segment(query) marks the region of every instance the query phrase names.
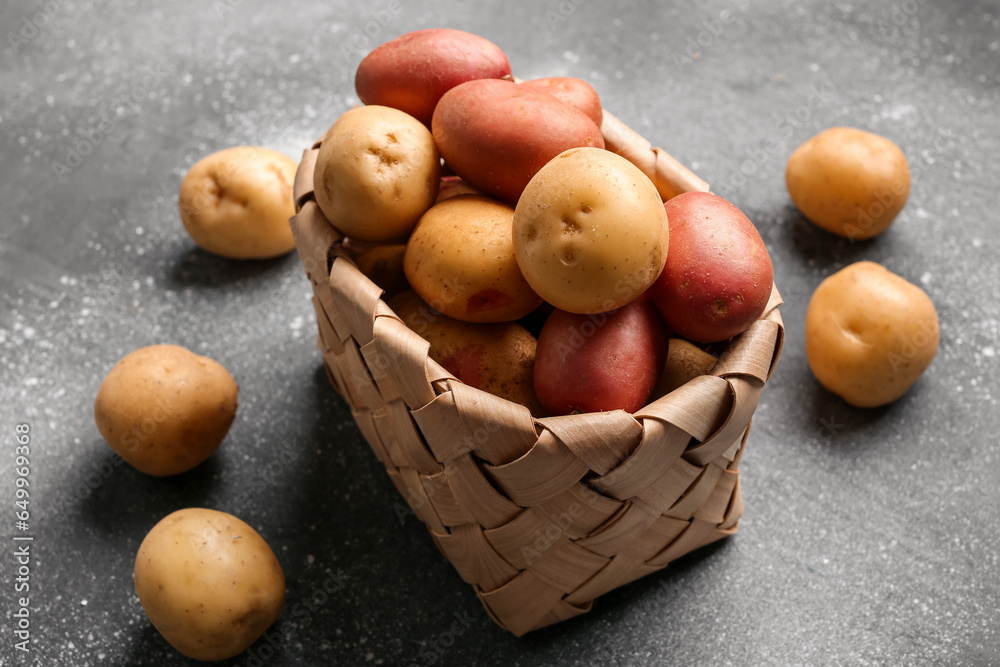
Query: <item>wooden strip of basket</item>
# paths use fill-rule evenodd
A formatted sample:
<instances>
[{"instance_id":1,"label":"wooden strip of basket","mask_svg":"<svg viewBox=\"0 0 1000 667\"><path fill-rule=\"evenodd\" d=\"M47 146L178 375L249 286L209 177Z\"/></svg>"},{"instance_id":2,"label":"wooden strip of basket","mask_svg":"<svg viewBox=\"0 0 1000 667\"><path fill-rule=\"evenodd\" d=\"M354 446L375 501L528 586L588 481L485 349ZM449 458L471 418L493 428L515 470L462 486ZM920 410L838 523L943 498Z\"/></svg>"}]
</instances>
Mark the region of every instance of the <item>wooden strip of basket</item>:
<instances>
[{"instance_id":1,"label":"wooden strip of basket","mask_svg":"<svg viewBox=\"0 0 1000 667\"><path fill-rule=\"evenodd\" d=\"M692 550L734 533L743 510L738 469L754 409L781 350L783 330L776 287L761 319L727 346L711 375L699 377L631 415L621 411L534 419L526 408L463 384L428 357L429 344L403 324L381 299L381 290L359 271L343 247L343 237L322 214L313 198L313 169L319 144L305 152L295 183L297 214L291 222L300 257L314 290L319 348L332 383L348 402L360 430L392 480L439 547L499 625L518 635L588 612L595 597L659 569ZM690 190L708 191L708 184L605 111L603 127L607 147L631 160L651 177L664 200Z\"/></svg>"}]
</instances>

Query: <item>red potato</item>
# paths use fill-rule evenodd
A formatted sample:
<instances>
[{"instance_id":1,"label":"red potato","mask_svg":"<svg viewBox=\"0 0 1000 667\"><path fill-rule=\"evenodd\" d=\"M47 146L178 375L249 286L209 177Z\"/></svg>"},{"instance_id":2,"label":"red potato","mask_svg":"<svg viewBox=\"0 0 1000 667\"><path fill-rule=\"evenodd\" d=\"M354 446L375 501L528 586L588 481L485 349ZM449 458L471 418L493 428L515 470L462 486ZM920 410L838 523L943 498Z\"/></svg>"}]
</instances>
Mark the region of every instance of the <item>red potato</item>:
<instances>
[{"instance_id":1,"label":"red potato","mask_svg":"<svg viewBox=\"0 0 1000 667\"><path fill-rule=\"evenodd\" d=\"M773 267L766 248L755 226L735 205L713 194L701 192L689 192L669 200L665 205L669 222L670 240L666 264L662 273L649 290L666 322L681 336L704 343L726 340L744 331L761 316L770 296L773 282Z\"/></svg>"},{"instance_id":2,"label":"red potato","mask_svg":"<svg viewBox=\"0 0 1000 667\"><path fill-rule=\"evenodd\" d=\"M547 320L538 339L534 370L534 388L542 406L552 415L615 410L621 409L631 413L643 407L655 387L668 352L668 330L649 297L642 297L613 312L593 315L580 315L557 310Z\"/></svg>"},{"instance_id":3,"label":"red potato","mask_svg":"<svg viewBox=\"0 0 1000 667\"><path fill-rule=\"evenodd\" d=\"M525 81L520 84L524 87L546 93L582 111L600 127L603 119L602 107L599 96L594 88L584 80L573 77L550 77Z\"/></svg>"},{"instance_id":4,"label":"red potato","mask_svg":"<svg viewBox=\"0 0 1000 667\"><path fill-rule=\"evenodd\" d=\"M366 104L384 105L404 111L429 126L436 104L448 90L462 83L478 79L497 79L511 76L511 68L507 57L499 47L483 37L456 29L434 28L407 33L376 48L363 59L356 72L355 85L359 98Z\"/></svg>"},{"instance_id":5,"label":"red potato","mask_svg":"<svg viewBox=\"0 0 1000 667\"><path fill-rule=\"evenodd\" d=\"M604 147L603 138L597 125L581 111L547 94L509 81L477 80L456 86L443 96L434 113L432 127L434 139L444 160L465 181L492 196L515 203L531 178L550 160L565 150L577 147Z\"/></svg>"},{"instance_id":6,"label":"red potato","mask_svg":"<svg viewBox=\"0 0 1000 667\"><path fill-rule=\"evenodd\" d=\"M441 203L441 202L459 195L468 194L481 195L481 192L467 183L457 176L442 176L437 198L435 203Z\"/></svg>"}]
</instances>

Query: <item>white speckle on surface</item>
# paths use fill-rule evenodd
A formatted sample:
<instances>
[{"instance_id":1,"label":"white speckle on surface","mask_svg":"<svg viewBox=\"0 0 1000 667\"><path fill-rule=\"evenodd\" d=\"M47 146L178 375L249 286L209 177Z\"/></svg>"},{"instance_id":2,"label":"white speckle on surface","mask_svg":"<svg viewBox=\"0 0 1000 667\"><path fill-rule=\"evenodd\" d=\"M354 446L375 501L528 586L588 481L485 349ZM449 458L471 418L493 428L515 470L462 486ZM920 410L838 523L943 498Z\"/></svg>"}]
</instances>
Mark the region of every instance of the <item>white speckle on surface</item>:
<instances>
[{"instance_id":1,"label":"white speckle on surface","mask_svg":"<svg viewBox=\"0 0 1000 667\"><path fill-rule=\"evenodd\" d=\"M987 346L982 349L982 353L984 357L993 358L995 355L995 348L991 346Z\"/></svg>"},{"instance_id":2,"label":"white speckle on surface","mask_svg":"<svg viewBox=\"0 0 1000 667\"><path fill-rule=\"evenodd\" d=\"M922 208L917 208L915 214L918 218L925 219L930 219L931 217L929 212Z\"/></svg>"},{"instance_id":3,"label":"white speckle on surface","mask_svg":"<svg viewBox=\"0 0 1000 667\"><path fill-rule=\"evenodd\" d=\"M574 53L568 50L563 53L564 59L570 62L575 63L579 63L580 59L579 55Z\"/></svg>"},{"instance_id":4,"label":"white speckle on surface","mask_svg":"<svg viewBox=\"0 0 1000 667\"><path fill-rule=\"evenodd\" d=\"M920 277L920 282L925 285L927 285L931 282L932 278L932 274L925 271Z\"/></svg>"},{"instance_id":5,"label":"white speckle on surface","mask_svg":"<svg viewBox=\"0 0 1000 667\"><path fill-rule=\"evenodd\" d=\"M297 331L303 328L304 322L304 318L301 316L297 316L290 322L290 327L293 331Z\"/></svg>"},{"instance_id":6,"label":"white speckle on surface","mask_svg":"<svg viewBox=\"0 0 1000 667\"><path fill-rule=\"evenodd\" d=\"M88 601L87 599L83 599L80 603L82 606L86 606L88 605Z\"/></svg>"}]
</instances>

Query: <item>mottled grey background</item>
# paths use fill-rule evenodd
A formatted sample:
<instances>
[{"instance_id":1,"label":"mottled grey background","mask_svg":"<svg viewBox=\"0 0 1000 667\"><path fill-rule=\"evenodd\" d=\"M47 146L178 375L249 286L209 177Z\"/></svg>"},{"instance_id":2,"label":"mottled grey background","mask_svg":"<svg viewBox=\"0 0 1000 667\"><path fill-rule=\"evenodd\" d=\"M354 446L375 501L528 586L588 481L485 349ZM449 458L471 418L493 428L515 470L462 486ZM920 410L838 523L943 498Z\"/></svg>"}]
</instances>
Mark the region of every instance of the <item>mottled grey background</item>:
<instances>
[{"instance_id":1,"label":"mottled grey background","mask_svg":"<svg viewBox=\"0 0 1000 667\"><path fill-rule=\"evenodd\" d=\"M164 2L3 2L0 80L0 430L0 539L13 535L13 435L15 422L31 423L32 652L13 654L13 542L0 549L2 617L0 665L186 665L151 627L132 592L132 559L145 532L169 511L196 504L234 512L257 528L274 548L288 577L288 628L226 665L807 665L1000 664L1000 453L998 449L998 248L1000 9L994 2L893 0L878 4L740 0L683 3L516 0L498 3L392 0L370 3L227 0ZM367 50L404 32L428 26L457 27L484 35L505 49L520 77L573 74L593 82L609 110L692 167L755 220L774 260L788 334L784 355L762 398L742 468L746 513L738 535L606 596L584 617L518 640L496 628L416 520L397 517L399 498L321 372L308 284L294 254L269 262L228 262L197 250L180 226L175 197L185 169L206 153L237 144L263 144L295 157L354 103L353 70ZM926 289L941 315L941 350L927 374L903 400L881 410L857 411L820 389L806 366L802 339L805 305L820 279L860 258L878 261ZM161 342L184 344L225 364L240 383L240 411L225 444L206 465L175 479L151 479L114 462L91 417L93 396L110 365L136 347ZM891 231L875 241L852 244L814 229L790 205L782 178L789 152L816 131L848 124L886 135L903 147L914 175L910 201Z\"/></svg>"}]
</instances>

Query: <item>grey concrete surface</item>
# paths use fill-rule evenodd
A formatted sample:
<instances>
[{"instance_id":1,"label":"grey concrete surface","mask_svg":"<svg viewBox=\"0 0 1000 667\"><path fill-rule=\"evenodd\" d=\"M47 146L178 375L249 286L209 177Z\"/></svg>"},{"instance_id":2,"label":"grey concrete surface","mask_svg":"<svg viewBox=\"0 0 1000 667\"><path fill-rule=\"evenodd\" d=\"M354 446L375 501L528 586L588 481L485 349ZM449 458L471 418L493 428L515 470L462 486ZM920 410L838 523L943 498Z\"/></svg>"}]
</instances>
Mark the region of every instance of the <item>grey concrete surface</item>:
<instances>
[{"instance_id":1,"label":"grey concrete surface","mask_svg":"<svg viewBox=\"0 0 1000 667\"><path fill-rule=\"evenodd\" d=\"M596 0L514 0L498 3L393 0L371 3L228 0L171 2L3 2L0 78L0 533L1 665L187 665L150 626L132 590L132 559L145 532L164 514L184 506L207 506L236 513L260 531L274 548L288 577L288 601L277 626L233 665L1000 665L1000 430L997 184L1000 180L1000 6L984 1L891 0L881 3L715 0L699 3L603 3ZM296 157L353 103L353 71L367 50L406 31L431 26L457 27L484 35L507 51L518 76L575 75L592 81L608 109L691 167L754 219L773 256L788 331L784 355L762 398L741 470L746 513L737 535L600 599L588 615L518 640L497 628L415 519L396 514L401 501L321 371L308 284L294 254L269 262L227 262L196 249L180 225L175 199L185 169L204 154L235 144L262 144ZM941 314L941 347L932 367L905 398L881 410L856 410L820 389L804 361L803 322L808 297L823 277L860 258L878 261L927 290ZM174 479L151 479L114 460L95 427L91 405L103 375L125 352L158 342L178 343L223 362L240 383L240 411L225 444L207 464ZM791 207L782 178L787 155L814 132L848 124L889 136L904 149L914 174L910 201L891 231L874 241L852 244L815 229ZM30 652L16 651L15 535L30 534ZM30 531L15 530L15 429L30 423Z\"/></svg>"}]
</instances>

